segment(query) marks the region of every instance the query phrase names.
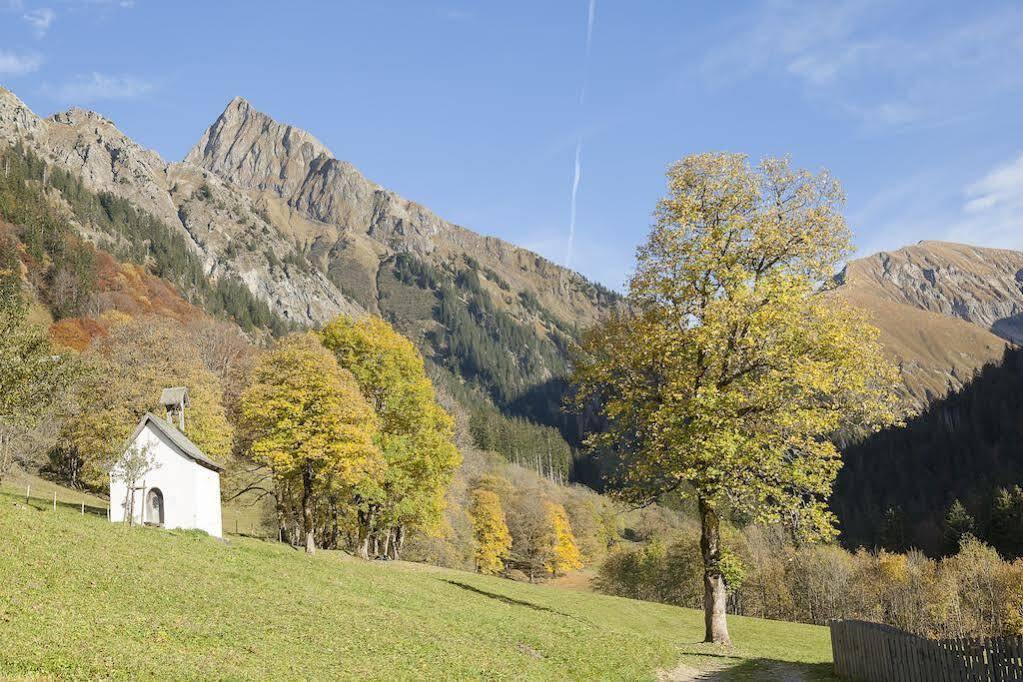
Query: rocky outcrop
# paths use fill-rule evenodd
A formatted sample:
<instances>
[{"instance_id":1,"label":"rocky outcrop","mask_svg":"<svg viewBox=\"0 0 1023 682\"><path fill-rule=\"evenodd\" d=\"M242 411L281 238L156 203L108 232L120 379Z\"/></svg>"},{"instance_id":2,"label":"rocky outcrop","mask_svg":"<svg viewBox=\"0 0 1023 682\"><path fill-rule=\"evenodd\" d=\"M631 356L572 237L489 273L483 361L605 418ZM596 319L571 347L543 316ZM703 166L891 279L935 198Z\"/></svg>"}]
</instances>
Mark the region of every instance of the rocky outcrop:
<instances>
[{"instance_id":1,"label":"rocky outcrop","mask_svg":"<svg viewBox=\"0 0 1023 682\"><path fill-rule=\"evenodd\" d=\"M947 316L955 317L988 329L1005 339L1018 344L1023 338L1023 253L1009 250L986 248L936 241L923 241L916 245L854 261L848 265L841 278L856 287L870 287L888 299Z\"/></svg>"}]
</instances>

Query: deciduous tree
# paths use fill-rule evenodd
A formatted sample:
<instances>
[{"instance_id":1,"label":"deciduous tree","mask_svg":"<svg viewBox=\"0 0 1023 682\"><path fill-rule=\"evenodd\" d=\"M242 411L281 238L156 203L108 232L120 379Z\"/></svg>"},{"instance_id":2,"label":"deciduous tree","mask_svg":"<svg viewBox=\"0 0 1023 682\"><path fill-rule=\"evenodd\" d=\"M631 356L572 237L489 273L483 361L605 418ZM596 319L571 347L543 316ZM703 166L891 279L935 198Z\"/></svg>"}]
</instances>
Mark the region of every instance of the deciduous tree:
<instances>
[{"instance_id":1,"label":"deciduous tree","mask_svg":"<svg viewBox=\"0 0 1023 682\"><path fill-rule=\"evenodd\" d=\"M386 461L386 473L379 489L367 492L361 503L359 553L363 558L369 556L371 541L377 550L382 540L383 551L397 559L408 526L429 526L440 519L445 504L444 493L462 459L453 442L453 420L437 403L433 387L426 374L422 357L409 340L398 333L385 321L376 317L367 317L357 321L342 316L329 323L321 332L322 343L335 354L340 365L350 371L379 418L378 443Z\"/></svg>"},{"instance_id":2,"label":"deciduous tree","mask_svg":"<svg viewBox=\"0 0 1023 682\"><path fill-rule=\"evenodd\" d=\"M503 509L498 495L493 490L477 489L472 492L469 509L469 516L473 529L475 541L475 560L477 571L487 574L498 574L504 569L504 560L508 555L512 542Z\"/></svg>"},{"instance_id":3,"label":"deciduous tree","mask_svg":"<svg viewBox=\"0 0 1023 682\"><path fill-rule=\"evenodd\" d=\"M198 358L199 354L184 327L174 320L155 317L124 318L112 325L107 336L97 339L83 355L83 360L91 369L74 388L77 413L67 422L62 439L64 444L62 457L79 460L83 482L95 486L103 485L113 460L143 414L148 411L163 417L159 401L162 389L171 386L188 387L190 404L185 434L215 461L226 462L231 451L234 433L222 403L223 389L218 377L203 367Z\"/></svg>"},{"instance_id":4,"label":"deciduous tree","mask_svg":"<svg viewBox=\"0 0 1023 682\"><path fill-rule=\"evenodd\" d=\"M286 336L258 360L249 385L242 395L241 413L252 459L268 466L277 480L300 490L303 530L306 552L315 552L314 508L317 496L324 492L343 492L345 500L351 500L357 488L372 482L381 474L383 462L375 444L376 418L371 407L363 397L352 374L339 367L334 355L324 348L314 333Z\"/></svg>"},{"instance_id":5,"label":"deciduous tree","mask_svg":"<svg viewBox=\"0 0 1023 682\"><path fill-rule=\"evenodd\" d=\"M550 526L550 551L544 566L550 574L557 576L582 567L582 558L575 539L565 508L560 504L548 501L544 506Z\"/></svg>"},{"instance_id":6,"label":"deciduous tree","mask_svg":"<svg viewBox=\"0 0 1023 682\"><path fill-rule=\"evenodd\" d=\"M121 458L117 461L111 469L110 474L113 479L123 482L126 487L124 504L125 512L124 522L130 526L134 526L135 521L136 495L138 484L152 470L159 467L151 447L148 443L141 445L135 443L128 447Z\"/></svg>"},{"instance_id":7,"label":"deciduous tree","mask_svg":"<svg viewBox=\"0 0 1023 682\"><path fill-rule=\"evenodd\" d=\"M707 641L728 643L720 522L723 502L761 522L785 522L796 536L809 540L834 536L833 519L825 504L841 460L831 437L841 428L871 429L893 421L895 370L883 358L877 335L864 314L823 292L850 248L850 236L840 212L843 197L839 185L825 170L817 174L791 169L787 160L767 159L755 168L740 154L702 154L687 157L669 168L667 194L657 206L655 223L645 244L638 249L636 272L629 284L628 312L617 314L587 334L576 362L577 406L600 404L608 429L589 438L590 445L614 449L621 455L623 495L645 503L668 491L683 490L695 495L701 523Z\"/></svg>"},{"instance_id":8,"label":"deciduous tree","mask_svg":"<svg viewBox=\"0 0 1023 682\"><path fill-rule=\"evenodd\" d=\"M16 292L0 298L0 482L9 471L13 463L17 441L24 439L62 398L79 372L78 362L69 355L54 350L46 331L27 322L24 302Z\"/></svg>"}]
</instances>

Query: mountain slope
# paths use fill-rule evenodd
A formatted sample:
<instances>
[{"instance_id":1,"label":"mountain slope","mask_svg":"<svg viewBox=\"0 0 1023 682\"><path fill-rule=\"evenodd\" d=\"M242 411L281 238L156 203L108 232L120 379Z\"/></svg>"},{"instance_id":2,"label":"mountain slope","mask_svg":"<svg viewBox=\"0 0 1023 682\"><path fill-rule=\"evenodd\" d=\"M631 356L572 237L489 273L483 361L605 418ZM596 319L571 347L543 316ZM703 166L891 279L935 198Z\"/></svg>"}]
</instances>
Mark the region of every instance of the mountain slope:
<instances>
[{"instance_id":1,"label":"mountain slope","mask_svg":"<svg viewBox=\"0 0 1023 682\"><path fill-rule=\"evenodd\" d=\"M973 534L992 542L1003 555L1016 556L1021 552L1000 544L989 533L989 521L998 487L1012 488L1023 480L1023 424L1019 416L1023 410L1023 349L1007 349L1001 364L985 366L971 383L932 404L901 427L886 429L844 449L842 466L831 503L842 524L843 540L848 546L885 546L899 551L915 547L934 555L946 550L944 516L954 499L960 500L977 521ZM1017 518L1010 529L1012 538L1019 541L1022 529Z\"/></svg>"},{"instance_id":2,"label":"mountain slope","mask_svg":"<svg viewBox=\"0 0 1023 682\"><path fill-rule=\"evenodd\" d=\"M384 316L421 347L437 379L474 413L476 432L519 433L530 425L499 422L508 415L559 428L573 441L578 427L560 412L569 345L577 333L618 302L616 294L531 252L444 221L424 207L371 182L304 131L273 121L240 98L232 101L183 163L170 163L132 141L101 115L76 108L44 119L34 114L12 93L0 87L0 139L15 148L56 201L63 202L77 232L103 250L164 276L169 258L178 266L170 280L192 304L208 307L213 289L223 298L252 297L274 314L274 333L296 326L315 326L340 313L359 316L367 311ZM547 460L571 458L564 441L547 453ZM528 442L549 442L550 432L529 432ZM514 445L501 449L511 459Z\"/></svg>"},{"instance_id":3,"label":"mountain slope","mask_svg":"<svg viewBox=\"0 0 1023 682\"><path fill-rule=\"evenodd\" d=\"M984 364L1000 360L1006 342L1017 342L1023 335L1023 253L932 241L927 241L892 252L884 252L850 262L840 276L835 294L869 311L881 332L881 339L889 355L902 371L905 393L913 412L925 408L929 402L965 385Z\"/></svg>"},{"instance_id":4,"label":"mountain slope","mask_svg":"<svg viewBox=\"0 0 1023 682\"><path fill-rule=\"evenodd\" d=\"M506 281L513 296L528 290L554 316L581 323L593 321L605 306L607 294L584 278L537 255L496 238L483 236L443 220L425 208L369 181L352 164L338 159L321 143L305 131L278 122L255 109L241 97L233 99L184 160L201 167L268 202L279 198L289 210L320 224L318 230L305 226L281 225L297 239L304 239L315 257L344 260L346 251L362 248L382 255L406 252L435 265L468 255ZM375 243L365 244L365 236Z\"/></svg>"},{"instance_id":5,"label":"mountain slope","mask_svg":"<svg viewBox=\"0 0 1023 682\"><path fill-rule=\"evenodd\" d=\"M357 314L361 309L339 293L323 274L312 268L286 267L295 248L243 195L200 168L185 164L170 164L121 133L111 121L95 113L75 108L44 120L33 113L12 93L0 87L0 138L12 145L20 144L49 164L72 173L89 191L109 193L148 213L179 234L202 260L205 275L214 280L225 277L238 279L287 320L300 323L318 322L340 312ZM99 235L84 221L78 228L102 246L111 235ZM130 243L138 235L124 234L121 239Z\"/></svg>"}]
</instances>

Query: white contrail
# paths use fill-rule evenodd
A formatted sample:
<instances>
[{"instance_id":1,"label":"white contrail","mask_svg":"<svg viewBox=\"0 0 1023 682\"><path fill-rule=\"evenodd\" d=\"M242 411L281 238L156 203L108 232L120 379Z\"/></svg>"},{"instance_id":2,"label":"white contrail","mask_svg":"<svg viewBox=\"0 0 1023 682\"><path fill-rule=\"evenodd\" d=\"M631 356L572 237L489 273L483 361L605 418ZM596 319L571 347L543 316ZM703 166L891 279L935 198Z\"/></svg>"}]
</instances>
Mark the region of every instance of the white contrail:
<instances>
[{"instance_id":1,"label":"white contrail","mask_svg":"<svg viewBox=\"0 0 1023 682\"><path fill-rule=\"evenodd\" d=\"M571 193L570 210L570 218L568 242L565 263L565 267L571 267L576 219L577 195L581 177L581 164L580 160L582 145L581 140L576 144L574 168L574 174Z\"/></svg>"},{"instance_id":2,"label":"white contrail","mask_svg":"<svg viewBox=\"0 0 1023 682\"><path fill-rule=\"evenodd\" d=\"M581 160L582 142L581 137L577 142L575 151L574 172L571 192L570 211L570 220L565 265L566 269L571 266L573 252L577 210L577 198L581 177ZM581 110L584 105L588 82L588 76L593 30L595 21L596 5L596 0L589 0L588 7L586 31L584 67L578 102Z\"/></svg>"},{"instance_id":3,"label":"white contrail","mask_svg":"<svg viewBox=\"0 0 1023 682\"><path fill-rule=\"evenodd\" d=\"M596 0L589 0L587 19L587 25L585 47L584 73L579 95L579 103L580 107L584 104L588 83L588 76L592 39L596 8Z\"/></svg>"},{"instance_id":4,"label":"white contrail","mask_svg":"<svg viewBox=\"0 0 1023 682\"><path fill-rule=\"evenodd\" d=\"M589 57L592 40L592 35L595 17L596 5L596 0L590 0L588 8L587 28L586 39L586 56Z\"/></svg>"}]
</instances>

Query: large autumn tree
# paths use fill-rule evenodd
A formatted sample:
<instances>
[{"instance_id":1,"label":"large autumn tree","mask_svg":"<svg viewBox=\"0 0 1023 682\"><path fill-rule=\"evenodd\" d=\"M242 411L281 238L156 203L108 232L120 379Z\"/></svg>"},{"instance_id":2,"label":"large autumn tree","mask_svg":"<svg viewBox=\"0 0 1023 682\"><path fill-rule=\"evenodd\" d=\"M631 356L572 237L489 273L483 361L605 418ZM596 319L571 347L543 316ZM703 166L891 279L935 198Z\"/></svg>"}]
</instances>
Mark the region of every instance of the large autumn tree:
<instances>
[{"instance_id":1,"label":"large autumn tree","mask_svg":"<svg viewBox=\"0 0 1023 682\"><path fill-rule=\"evenodd\" d=\"M315 333L293 334L279 341L258 360L241 400L241 416L250 456L254 461L268 466L279 498L284 490L299 490L305 548L309 554L315 551L315 509L319 498L332 495L352 500L361 486L372 485L381 474L383 461L375 443L377 420L372 408L363 397L352 374L339 366L333 354L323 347Z\"/></svg>"},{"instance_id":2,"label":"large autumn tree","mask_svg":"<svg viewBox=\"0 0 1023 682\"><path fill-rule=\"evenodd\" d=\"M371 553L371 546L397 559L408 528L429 526L441 518L445 502L444 493L462 459L454 443L454 421L437 402L433 386L426 374L423 359L412 343L381 318L369 316L355 321L342 315L324 327L320 335L324 346L334 352L340 365L351 372L379 419L378 444L386 462L386 472L379 488L374 491L367 490L359 502L359 540L357 552L365 558Z\"/></svg>"},{"instance_id":3,"label":"large autumn tree","mask_svg":"<svg viewBox=\"0 0 1023 682\"><path fill-rule=\"evenodd\" d=\"M616 450L622 462L622 494L635 502L648 502L672 490L694 495L699 511L704 578L706 641L729 643L719 521L726 506L760 522L782 522L806 540L834 537L833 517L825 505L841 460L831 436L843 428L871 429L893 421L895 373L882 355L877 332L862 312L825 293L839 264L851 251L850 235L840 211L844 199L839 185L825 170L817 174L792 169L786 159L768 159L754 167L740 154L702 154L687 157L669 168L667 195L659 202L648 240L638 249L636 271L628 286L628 311L616 314L584 336L575 370L578 406L599 404L609 426L589 439L590 445Z\"/></svg>"},{"instance_id":4,"label":"large autumn tree","mask_svg":"<svg viewBox=\"0 0 1023 682\"><path fill-rule=\"evenodd\" d=\"M105 485L109 468L145 412L150 411L162 418L164 409L159 404L162 388L174 386L188 387L190 404L185 434L215 461L225 462L230 454L234 435L222 402L223 390L221 380L197 361L199 352L186 328L177 321L153 316L134 318L122 317L111 326L108 334L96 339L81 356L89 370L73 388L77 412L65 424L62 436L63 447L55 454L56 463L70 481L96 487Z\"/></svg>"}]
</instances>

